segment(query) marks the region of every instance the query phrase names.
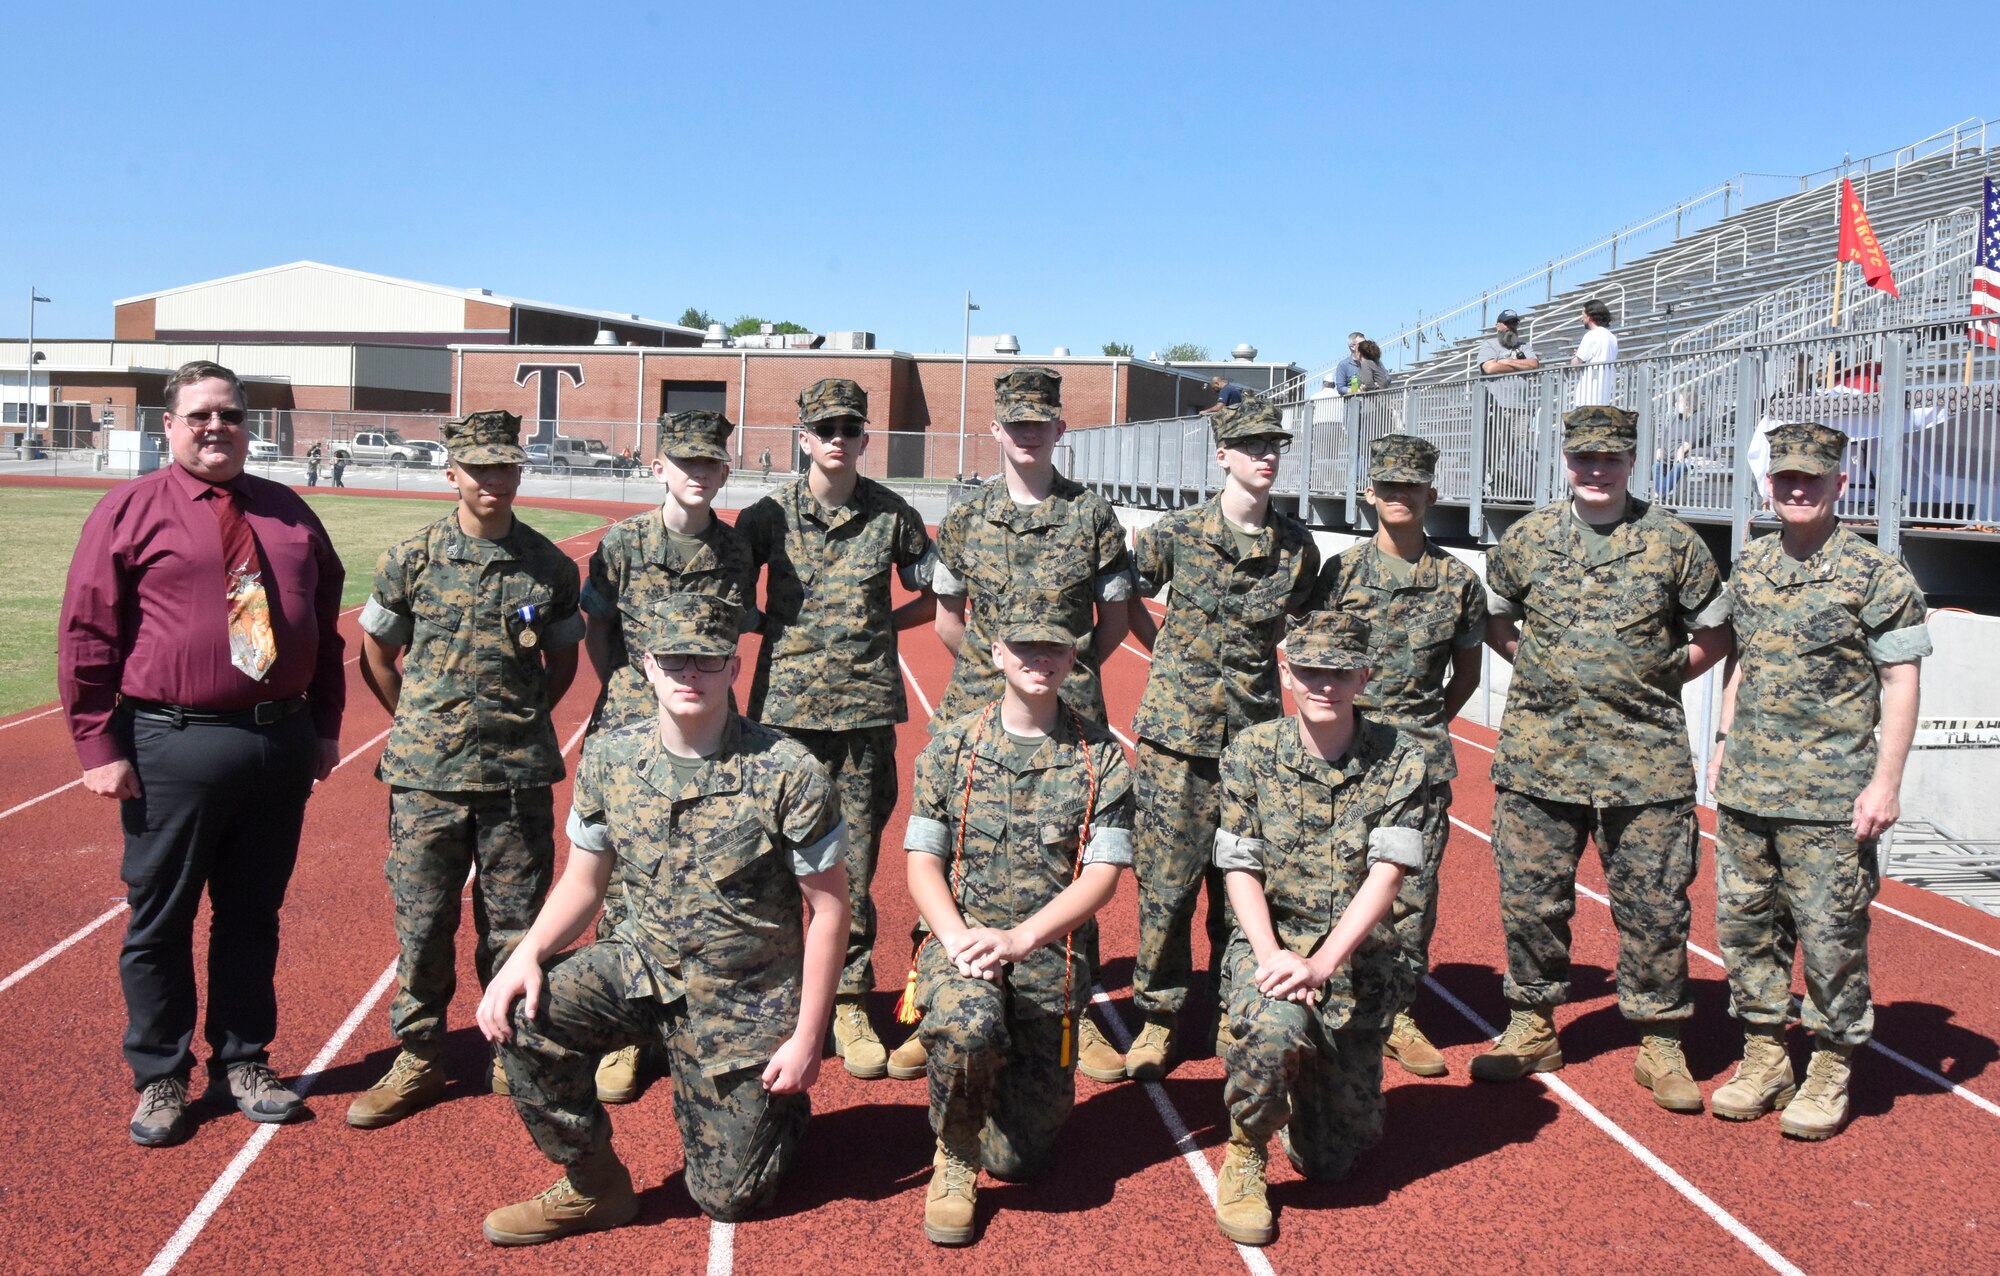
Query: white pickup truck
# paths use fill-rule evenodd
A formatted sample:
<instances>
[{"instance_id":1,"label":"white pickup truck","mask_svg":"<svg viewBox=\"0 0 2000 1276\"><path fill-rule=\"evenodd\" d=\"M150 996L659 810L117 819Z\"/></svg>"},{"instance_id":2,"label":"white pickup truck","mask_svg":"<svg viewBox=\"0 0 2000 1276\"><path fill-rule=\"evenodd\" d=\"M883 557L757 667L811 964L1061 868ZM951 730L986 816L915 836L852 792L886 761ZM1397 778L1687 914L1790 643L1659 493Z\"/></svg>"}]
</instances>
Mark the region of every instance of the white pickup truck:
<instances>
[{"instance_id":1,"label":"white pickup truck","mask_svg":"<svg viewBox=\"0 0 2000 1276\"><path fill-rule=\"evenodd\" d=\"M429 450L406 441L394 430L356 433L351 440L333 445L333 456L359 462L387 463L398 466L408 465L425 466L433 464L433 455Z\"/></svg>"}]
</instances>

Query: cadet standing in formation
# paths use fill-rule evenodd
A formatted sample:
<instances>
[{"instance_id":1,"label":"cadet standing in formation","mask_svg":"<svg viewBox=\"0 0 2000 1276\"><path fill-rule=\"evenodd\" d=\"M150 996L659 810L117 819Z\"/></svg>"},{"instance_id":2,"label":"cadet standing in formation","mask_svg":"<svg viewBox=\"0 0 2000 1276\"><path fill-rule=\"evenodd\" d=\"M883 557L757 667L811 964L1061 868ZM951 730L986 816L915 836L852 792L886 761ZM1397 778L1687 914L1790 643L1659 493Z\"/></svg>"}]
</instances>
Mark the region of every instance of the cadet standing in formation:
<instances>
[{"instance_id":1,"label":"cadet standing in formation","mask_svg":"<svg viewBox=\"0 0 2000 1276\"><path fill-rule=\"evenodd\" d=\"M935 730L997 699L1004 681L987 657L994 638L992 615L1010 590L1031 589L1051 595L1051 618L1078 640L1077 658L1065 684L1064 699L1088 720L1105 725L1107 718L1097 669L1128 633L1127 601L1132 585L1124 533L1108 501L1057 472L1053 451L1067 429L1061 414L1061 374L1040 366L1008 370L995 379L995 419L990 427L1001 452L1001 473L972 499L953 507L941 523L933 585L937 600L935 630L955 659L952 676L931 725ZM1123 1080L1124 1060L1087 1014L1082 1021L1079 1052L1081 1070L1095 1081ZM925 1074L921 1039L914 1035L890 1057L890 1075L908 1080ZM1096 928L1090 925L1078 940L1092 970L1097 969Z\"/></svg>"},{"instance_id":2,"label":"cadet standing in formation","mask_svg":"<svg viewBox=\"0 0 2000 1276\"><path fill-rule=\"evenodd\" d=\"M1411 999L1429 967L1429 946L1435 928L1439 873L1450 830L1451 780L1458 774L1448 726L1478 687L1487 613L1483 586L1469 567L1428 540L1424 522L1438 495L1433 485L1439 449L1425 438L1393 433L1372 442L1366 499L1378 518L1375 534L1330 560L1320 578L1313 606L1353 613L1370 624L1372 673L1356 702L1373 721L1389 725L1423 746L1429 781L1424 864L1406 879L1395 922L1414 972ZM1445 1074L1447 1061L1418 1027L1408 1004L1400 1008L1384 1048L1407 1071L1425 1077Z\"/></svg>"},{"instance_id":3,"label":"cadet standing in formation","mask_svg":"<svg viewBox=\"0 0 2000 1276\"><path fill-rule=\"evenodd\" d=\"M573 680L582 630L575 565L555 545L512 513L526 452L518 445L519 417L489 410L446 424L447 479L459 499L452 513L384 551L362 616L362 678L394 719L376 776L391 785L388 875L399 943L398 984L388 1018L401 1048L386 1076L352 1102L346 1120L359 1129L389 1125L443 1096L446 1080L439 1058L456 977L455 939L468 869L474 869L475 969L483 987L535 917L555 871L552 787L565 773L550 713ZM493 1088L505 1093L496 1060Z\"/></svg>"},{"instance_id":4,"label":"cadet standing in formation","mask_svg":"<svg viewBox=\"0 0 2000 1276\"><path fill-rule=\"evenodd\" d=\"M1822 424L1786 424L1772 430L1767 490L1781 529L1744 547L1728 585L1738 648L1729 666L1709 781L1718 809L1717 862L1718 940L1728 971L1732 1012L1744 1024L1744 1054L1735 1074L1710 1099L1716 1117L1750 1121L1782 1105L1781 1132L1808 1141L1830 1138L1847 1119L1850 1052L1870 1039L1873 1023L1867 947L1870 904L1879 889L1876 840L1897 820L1902 772L1918 719L1920 660L1931 652L1923 597L1907 567L1839 525L1834 506L1847 487L1845 435ZM1794 951L1803 946L1807 994L1801 1018L1815 1045L1803 1086L1796 1086L1784 1035L1790 1008Z\"/></svg>"},{"instance_id":5,"label":"cadet standing in formation","mask_svg":"<svg viewBox=\"0 0 2000 1276\"><path fill-rule=\"evenodd\" d=\"M1133 633L1155 656L1133 728L1137 741L1135 868L1139 889L1139 948L1133 976L1133 999L1146 1020L1125 1059L1125 1074L1139 1080L1160 1080L1175 1057L1175 1035L1192 979L1191 924L1204 879L1210 883L1207 919L1211 972L1218 970L1226 934L1220 877L1209 860L1220 808L1219 765L1224 748L1250 726L1282 713L1275 653L1287 616L1304 614L1319 566L1319 553L1305 525L1271 508L1270 491L1291 438L1276 407L1254 399L1212 417L1223 484L1217 495L1194 509L1172 513L1135 533L1136 594L1128 606ZM1170 585L1172 592L1163 628L1157 630L1143 600Z\"/></svg>"},{"instance_id":6,"label":"cadet standing in formation","mask_svg":"<svg viewBox=\"0 0 2000 1276\"><path fill-rule=\"evenodd\" d=\"M1569 997L1569 952L1577 867L1587 838L1599 846L1620 941L1617 980L1621 1013L1643 1026L1634 1078L1670 1111L1699 1112L1703 1104L1680 1047L1681 1025L1692 1012L1687 986L1688 894L1698 863L1695 785L1680 688L1729 653L1728 606L1710 551L1690 527L1627 491L1636 453L1636 417L1620 407L1580 405L1564 415L1564 449L1570 499L1538 509L1507 530L1488 559L1489 642L1515 666L1490 777L1496 792L1493 836L1509 962L1504 988L1513 1013L1501 1040L1471 1065L1475 1079L1506 1082L1563 1066L1552 1012Z\"/></svg>"},{"instance_id":7,"label":"cadet standing in formation","mask_svg":"<svg viewBox=\"0 0 2000 1276\"><path fill-rule=\"evenodd\" d=\"M1263 1245L1274 1237L1266 1191L1266 1156L1275 1133L1296 1169L1308 1178L1337 1181L1381 1135L1384 1117L1381 1083L1385 1037L1416 979L1400 936L1385 924L1407 876L1418 874L1427 860L1425 825L1431 809L1423 742L1356 711L1358 694L1370 678L1368 621L1350 612L1322 610L1291 630L1279 651L1297 715L1251 727L1223 755L1221 825L1213 840L1214 863L1224 872L1235 921L1225 960L1232 1039L1226 1051L1230 1138L1217 1186L1217 1221L1222 1234L1243 1244Z\"/></svg>"},{"instance_id":8,"label":"cadet standing in formation","mask_svg":"<svg viewBox=\"0 0 2000 1276\"><path fill-rule=\"evenodd\" d=\"M1020 1181L1039 1173L1074 1102L1074 1036L1090 996L1091 969L1071 935L1112 898L1121 866L1131 863L1132 786L1123 751L1106 727L1082 717L1059 696L1085 638L1059 619L1060 595L1018 587L986 603L983 628L992 634L985 653L1003 680L1001 697L944 726L917 760L914 804L906 832L908 888L932 934L918 952L911 991L924 1014L918 1032L927 1051L931 1126L938 1140L923 1222L926 1238L942 1246L974 1240L977 1177L982 1167L1003 1181Z\"/></svg>"},{"instance_id":9,"label":"cadet standing in formation","mask_svg":"<svg viewBox=\"0 0 2000 1276\"><path fill-rule=\"evenodd\" d=\"M872 891L882 832L899 798L895 726L908 718L896 632L931 621L930 581L936 557L922 520L906 500L858 471L868 446L867 396L853 380L828 377L801 392L799 445L810 462L808 472L745 509L735 528L748 544L753 569L767 566L760 651L750 695L749 716L797 739L828 769L848 832L849 934L833 1019L834 1047L850 1074L866 1079L887 1075L887 1054L866 1013L865 998L875 985L871 957L877 930ZM924 595L893 610L889 575L894 568L905 586Z\"/></svg>"},{"instance_id":10,"label":"cadet standing in formation","mask_svg":"<svg viewBox=\"0 0 2000 1276\"><path fill-rule=\"evenodd\" d=\"M573 847L563 874L532 927L487 990L477 1016L483 1033L499 1045L514 1102L539 1148L566 1173L542 1195L492 1212L484 1231L495 1245L529 1244L627 1223L638 1210L630 1176L611 1146L610 1120L594 1093L599 1056L626 1046L654 1044L667 1052L688 1190L702 1211L723 1222L739 1219L774 1194L806 1124L846 940L845 833L825 771L799 744L730 710L740 610L715 596L683 592L655 603L638 668L655 696L656 718L603 732L586 748L566 829ZM627 906L610 937L565 954L599 910L616 864L627 883Z\"/></svg>"},{"instance_id":11,"label":"cadet standing in formation","mask_svg":"<svg viewBox=\"0 0 2000 1276\"><path fill-rule=\"evenodd\" d=\"M581 602L587 620L586 650L603 686L588 729L591 734L654 718L658 704L638 662L657 636L658 604L679 593L700 593L718 597L739 614L744 631L754 627L750 590L754 574L748 545L734 528L715 516L711 506L730 473L728 440L735 426L719 412L700 410L662 415L657 423L656 454L650 469L665 491L661 507L624 519L607 530L590 560ZM628 1102L637 1097L643 1083L641 1050L631 1045L606 1058L598 1082L605 1102ZM608 889L601 934L610 934L622 914L624 881L615 873Z\"/></svg>"}]
</instances>

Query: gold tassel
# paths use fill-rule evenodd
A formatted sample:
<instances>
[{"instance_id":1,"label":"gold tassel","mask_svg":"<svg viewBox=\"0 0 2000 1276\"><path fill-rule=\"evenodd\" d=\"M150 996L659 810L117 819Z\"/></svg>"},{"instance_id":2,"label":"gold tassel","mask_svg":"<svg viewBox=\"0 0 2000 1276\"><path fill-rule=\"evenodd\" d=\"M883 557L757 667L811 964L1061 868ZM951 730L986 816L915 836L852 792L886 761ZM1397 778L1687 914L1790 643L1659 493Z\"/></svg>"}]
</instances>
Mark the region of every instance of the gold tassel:
<instances>
[{"instance_id":1,"label":"gold tassel","mask_svg":"<svg viewBox=\"0 0 2000 1276\"><path fill-rule=\"evenodd\" d=\"M1067 1069L1071 1066L1073 1057L1072 1024L1072 1017L1066 1013L1063 1018L1063 1029L1061 1042L1059 1068Z\"/></svg>"},{"instance_id":2,"label":"gold tassel","mask_svg":"<svg viewBox=\"0 0 2000 1276\"><path fill-rule=\"evenodd\" d=\"M922 1017L917 1005L916 987L917 981L917 969L914 962L908 974L905 988L896 1008L896 1019L900 1024L915 1024Z\"/></svg>"}]
</instances>

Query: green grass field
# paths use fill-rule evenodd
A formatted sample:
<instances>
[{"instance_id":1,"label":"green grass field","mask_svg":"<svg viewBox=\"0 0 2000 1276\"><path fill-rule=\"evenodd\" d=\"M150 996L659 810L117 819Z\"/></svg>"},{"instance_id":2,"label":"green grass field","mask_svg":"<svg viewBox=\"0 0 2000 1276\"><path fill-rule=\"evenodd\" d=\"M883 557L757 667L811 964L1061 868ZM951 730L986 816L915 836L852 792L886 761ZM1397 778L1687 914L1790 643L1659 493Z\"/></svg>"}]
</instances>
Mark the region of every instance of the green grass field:
<instances>
[{"instance_id":1,"label":"green grass field","mask_svg":"<svg viewBox=\"0 0 2000 1276\"><path fill-rule=\"evenodd\" d=\"M56 700L56 631L66 575L85 517L104 493L84 489L0 487L0 716ZM356 606L367 598L377 557L387 546L446 513L443 503L314 495L307 498L324 523L348 572L342 607ZM523 520L558 541L599 526L607 520L595 515L521 507Z\"/></svg>"}]
</instances>

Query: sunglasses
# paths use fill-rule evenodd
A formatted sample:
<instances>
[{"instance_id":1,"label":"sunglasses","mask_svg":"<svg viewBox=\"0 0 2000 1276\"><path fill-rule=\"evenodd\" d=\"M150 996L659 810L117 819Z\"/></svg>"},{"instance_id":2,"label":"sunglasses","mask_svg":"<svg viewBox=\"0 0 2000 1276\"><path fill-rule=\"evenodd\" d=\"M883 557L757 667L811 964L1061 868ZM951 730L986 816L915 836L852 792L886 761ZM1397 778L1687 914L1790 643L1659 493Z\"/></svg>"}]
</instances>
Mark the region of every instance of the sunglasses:
<instances>
[{"instance_id":1,"label":"sunglasses","mask_svg":"<svg viewBox=\"0 0 2000 1276\"><path fill-rule=\"evenodd\" d=\"M682 672L692 663L697 670L706 673L721 672L726 666L730 657L726 655L693 655L685 653L663 654L655 653L652 658L660 669L667 672Z\"/></svg>"},{"instance_id":2,"label":"sunglasses","mask_svg":"<svg viewBox=\"0 0 2000 1276\"><path fill-rule=\"evenodd\" d=\"M815 423L808 427L821 441L829 441L837 435L842 438L852 440L860 437L865 431L865 422L850 419L840 421Z\"/></svg>"},{"instance_id":3,"label":"sunglasses","mask_svg":"<svg viewBox=\"0 0 2000 1276\"><path fill-rule=\"evenodd\" d=\"M231 408L215 411L201 411L174 414L181 420L199 426L206 426L214 419L230 425L242 425L248 416L244 410Z\"/></svg>"}]
</instances>

